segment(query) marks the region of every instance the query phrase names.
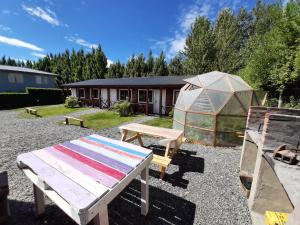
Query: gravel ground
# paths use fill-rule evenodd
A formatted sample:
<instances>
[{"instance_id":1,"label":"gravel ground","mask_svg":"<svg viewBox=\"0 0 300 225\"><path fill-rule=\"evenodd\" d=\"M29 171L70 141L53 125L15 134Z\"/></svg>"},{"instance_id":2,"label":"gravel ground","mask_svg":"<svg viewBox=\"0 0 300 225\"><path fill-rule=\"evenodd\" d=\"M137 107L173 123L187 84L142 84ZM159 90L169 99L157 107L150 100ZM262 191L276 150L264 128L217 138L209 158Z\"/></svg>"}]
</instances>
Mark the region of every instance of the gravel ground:
<instances>
[{"instance_id":1,"label":"gravel ground","mask_svg":"<svg viewBox=\"0 0 300 225\"><path fill-rule=\"evenodd\" d=\"M205 225L212 224L251 224L247 203L240 191L238 181L238 165L241 151L240 147L234 149L230 148L215 148L189 144L183 144L181 153L174 158L163 181L158 180L158 167L151 165L150 170L150 208L148 216L144 217L140 215L140 187L138 179L133 181L109 206L109 216L110 224L188 224L201 224ZM62 116L32 119L20 119L17 111L0 111L0 170L7 170L9 174L10 195L9 200L11 211L10 224L21 225L31 225L44 224L55 225L76 224L52 203L47 200L46 215L39 219L34 218L32 185L22 172L16 167L16 158L18 154L41 148L94 133L95 131L77 126L58 126L57 121L62 119ZM119 140L120 136L117 128L108 128L96 133ZM145 145L155 144L157 139L144 138ZM93 113L95 109L74 113L73 116L85 113ZM148 117L139 118L139 122L152 118ZM152 146L155 151L160 151L158 147Z\"/></svg>"}]
</instances>

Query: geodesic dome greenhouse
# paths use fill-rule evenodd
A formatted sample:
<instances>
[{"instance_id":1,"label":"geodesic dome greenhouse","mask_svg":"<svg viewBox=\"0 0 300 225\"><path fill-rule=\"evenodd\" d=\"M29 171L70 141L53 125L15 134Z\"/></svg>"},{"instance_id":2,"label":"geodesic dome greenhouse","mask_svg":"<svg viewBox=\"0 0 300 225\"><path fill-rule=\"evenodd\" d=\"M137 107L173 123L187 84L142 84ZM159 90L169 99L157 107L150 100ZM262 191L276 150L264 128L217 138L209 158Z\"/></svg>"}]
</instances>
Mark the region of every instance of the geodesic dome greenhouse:
<instances>
[{"instance_id":1,"label":"geodesic dome greenhouse","mask_svg":"<svg viewBox=\"0 0 300 225\"><path fill-rule=\"evenodd\" d=\"M208 145L233 146L241 142L240 137L246 126L247 115L250 105L260 105L259 96L254 91L241 77L216 71L211 72L186 79L187 84L180 90L174 110L173 128L184 131L185 137L200 143Z\"/></svg>"}]
</instances>

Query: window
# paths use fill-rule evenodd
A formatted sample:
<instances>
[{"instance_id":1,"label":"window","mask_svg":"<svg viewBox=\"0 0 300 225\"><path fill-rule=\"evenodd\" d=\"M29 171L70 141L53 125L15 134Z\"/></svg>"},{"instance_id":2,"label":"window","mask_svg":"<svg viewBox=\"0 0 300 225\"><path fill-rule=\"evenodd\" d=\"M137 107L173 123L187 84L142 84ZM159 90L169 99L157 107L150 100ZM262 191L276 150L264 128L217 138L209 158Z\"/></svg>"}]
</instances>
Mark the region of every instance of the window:
<instances>
[{"instance_id":1,"label":"window","mask_svg":"<svg viewBox=\"0 0 300 225\"><path fill-rule=\"evenodd\" d=\"M99 89L92 89L92 98L95 99L99 99Z\"/></svg>"},{"instance_id":2,"label":"window","mask_svg":"<svg viewBox=\"0 0 300 225\"><path fill-rule=\"evenodd\" d=\"M43 84L48 84L48 77L47 76L43 76Z\"/></svg>"},{"instance_id":3,"label":"window","mask_svg":"<svg viewBox=\"0 0 300 225\"><path fill-rule=\"evenodd\" d=\"M35 76L36 80L36 84L42 84L42 76Z\"/></svg>"},{"instance_id":4,"label":"window","mask_svg":"<svg viewBox=\"0 0 300 225\"><path fill-rule=\"evenodd\" d=\"M147 94L147 90L143 89L139 89L141 90L138 90L138 99L140 103L144 103L147 102L147 97L146 99ZM152 90L149 90L148 93L148 102L151 103L152 103L153 95L153 94Z\"/></svg>"},{"instance_id":5,"label":"window","mask_svg":"<svg viewBox=\"0 0 300 225\"><path fill-rule=\"evenodd\" d=\"M130 94L128 89L120 89L119 92L119 100L122 101L129 100L130 98L129 94Z\"/></svg>"},{"instance_id":6,"label":"window","mask_svg":"<svg viewBox=\"0 0 300 225\"><path fill-rule=\"evenodd\" d=\"M79 91L79 98L85 98L85 89L84 88L80 88Z\"/></svg>"},{"instance_id":7,"label":"window","mask_svg":"<svg viewBox=\"0 0 300 225\"><path fill-rule=\"evenodd\" d=\"M24 81L23 74L13 73L9 73L8 76L8 81L11 83L24 83Z\"/></svg>"},{"instance_id":8,"label":"window","mask_svg":"<svg viewBox=\"0 0 300 225\"><path fill-rule=\"evenodd\" d=\"M173 105L175 105L179 94L180 90L173 90Z\"/></svg>"}]
</instances>

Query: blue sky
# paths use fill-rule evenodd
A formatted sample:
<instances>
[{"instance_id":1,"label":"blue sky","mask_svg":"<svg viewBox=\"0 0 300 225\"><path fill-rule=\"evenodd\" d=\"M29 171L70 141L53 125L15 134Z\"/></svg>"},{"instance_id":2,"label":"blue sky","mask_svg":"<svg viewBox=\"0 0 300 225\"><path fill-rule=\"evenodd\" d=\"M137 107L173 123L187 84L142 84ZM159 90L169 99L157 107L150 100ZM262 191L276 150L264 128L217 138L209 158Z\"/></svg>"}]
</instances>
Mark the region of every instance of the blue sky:
<instances>
[{"instance_id":1,"label":"blue sky","mask_svg":"<svg viewBox=\"0 0 300 225\"><path fill-rule=\"evenodd\" d=\"M229 1L221 0L147 0L66 0L2 0L0 11L0 56L4 55L23 60L27 59L36 60L48 53L56 53L73 48L77 49L82 48L87 51L97 44L101 45L110 61L120 60L125 63L132 53L143 53L147 55L150 47L153 51L154 55L158 55L161 50L165 51L168 58L173 57L178 51L183 49L186 35L196 16L200 15L215 19L220 9L229 7L236 11L242 6L250 10L255 4L255 0L233 0Z\"/></svg>"}]
</instances>

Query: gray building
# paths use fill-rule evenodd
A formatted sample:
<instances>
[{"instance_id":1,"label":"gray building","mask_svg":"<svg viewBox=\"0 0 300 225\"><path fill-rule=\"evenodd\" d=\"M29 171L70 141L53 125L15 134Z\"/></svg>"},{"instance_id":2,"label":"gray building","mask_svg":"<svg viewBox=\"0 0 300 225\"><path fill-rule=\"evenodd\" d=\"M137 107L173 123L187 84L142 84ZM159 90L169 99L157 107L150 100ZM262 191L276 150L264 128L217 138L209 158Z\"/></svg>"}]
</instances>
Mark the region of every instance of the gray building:
<instances>
[{"instance_id":1,"label":"gray building","mask_svg":"<svg viewBox=\"0 0 300 225\"><path fill-rule=\"evenodd\" d=\"M45 88L57 88L56 78L58 75L42 71L31 69L20 67L0 65L0 92L25 92L26 87Z\"/></svg>"}]
</instances>

